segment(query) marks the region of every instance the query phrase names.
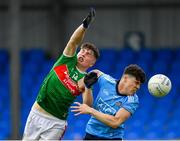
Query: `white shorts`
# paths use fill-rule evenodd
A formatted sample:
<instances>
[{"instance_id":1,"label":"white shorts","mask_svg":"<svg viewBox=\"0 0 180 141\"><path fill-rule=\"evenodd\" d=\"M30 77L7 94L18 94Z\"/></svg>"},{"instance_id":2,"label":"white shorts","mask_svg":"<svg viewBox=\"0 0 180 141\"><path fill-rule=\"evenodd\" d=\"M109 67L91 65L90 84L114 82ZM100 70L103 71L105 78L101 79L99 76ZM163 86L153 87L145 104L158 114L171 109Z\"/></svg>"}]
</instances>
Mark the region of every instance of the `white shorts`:
<instances>
[{"instance_id":1,"label":"white shorts","mask_svg":"<svg viewBox=\"0 0 180 141\"><path fill-rule=\"evenodd\" d=\"M65 131L67 125L67 121L65 120L61 120L55 117L51 116L45 114L40 112L34 108L32 108L28 117L25 128L23 138L23 140L60 140L62 137Z\"/></svg>"}]
</instances>

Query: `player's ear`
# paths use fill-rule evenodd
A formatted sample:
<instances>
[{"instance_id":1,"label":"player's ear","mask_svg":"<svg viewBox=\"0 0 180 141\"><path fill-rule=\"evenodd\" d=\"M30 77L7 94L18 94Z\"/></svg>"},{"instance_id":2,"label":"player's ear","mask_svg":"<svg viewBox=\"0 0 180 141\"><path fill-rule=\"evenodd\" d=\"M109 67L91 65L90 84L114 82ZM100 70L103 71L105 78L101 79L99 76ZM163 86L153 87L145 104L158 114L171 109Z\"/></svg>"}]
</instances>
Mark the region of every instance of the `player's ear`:
<instances>
[{"instance_id":1,"label":"player's ear","mask_svg":"<svg viewBox=\"0 0 180 141\"><path fill-rule=\"evenodd\" d=\"M96 62L97 61L93 61L90 65L90 67L94 66Z\"/></svg>"}]
</instances>

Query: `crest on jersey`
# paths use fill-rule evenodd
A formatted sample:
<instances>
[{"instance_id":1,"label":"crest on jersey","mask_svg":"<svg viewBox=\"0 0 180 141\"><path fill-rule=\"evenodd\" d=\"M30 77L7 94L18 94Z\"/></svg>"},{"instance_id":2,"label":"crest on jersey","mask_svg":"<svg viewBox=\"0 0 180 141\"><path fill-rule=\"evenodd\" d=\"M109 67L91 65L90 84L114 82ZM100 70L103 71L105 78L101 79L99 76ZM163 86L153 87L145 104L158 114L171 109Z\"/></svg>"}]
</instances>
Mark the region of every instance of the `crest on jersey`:
<instances>
[{"instance_id":1,"label":"crest on jersey","mask_svg":"<svg viewBox=\"0 0 180 141\"><path fill-rule=\"evenodd\" d=\"M122 104L121 102L116 102L116 104L115 102L116 106L120 107Z\"/></svg>"}]
</instances>

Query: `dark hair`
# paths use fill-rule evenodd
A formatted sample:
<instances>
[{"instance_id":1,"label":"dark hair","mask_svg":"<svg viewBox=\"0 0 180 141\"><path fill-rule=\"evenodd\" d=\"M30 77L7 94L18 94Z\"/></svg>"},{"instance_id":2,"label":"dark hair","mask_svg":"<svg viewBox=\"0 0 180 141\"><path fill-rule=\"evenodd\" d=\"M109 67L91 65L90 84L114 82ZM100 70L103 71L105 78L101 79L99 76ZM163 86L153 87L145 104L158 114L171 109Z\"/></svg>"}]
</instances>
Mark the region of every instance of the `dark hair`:
<instances>
[{"instance_id":1,"label":"dark hair","mask_svg":"<svg viewBox=\"0 0 180 141\"><path fill-rule=\"evenodd\" d=\"M85 49L86 48L92 50L94 53L95 58L98 59L100 56L99 50L98 49L94 44L87 42L85 44L84 42L81 46L81 49Z\"/></svg>"},{"instance_id":2,"label":"dark hair","mask_svg":"<svg viewBox=\"0 0 180 141\"><path fill-rule=\"evenodd\" d=\"M142 83L144 83L146 79L146 75L143 69L137 65L136 64L132 64L128 66L124 69L124 74L129 74L135 76L135 78L141 82Z\"/></svg>"}]
</instances>

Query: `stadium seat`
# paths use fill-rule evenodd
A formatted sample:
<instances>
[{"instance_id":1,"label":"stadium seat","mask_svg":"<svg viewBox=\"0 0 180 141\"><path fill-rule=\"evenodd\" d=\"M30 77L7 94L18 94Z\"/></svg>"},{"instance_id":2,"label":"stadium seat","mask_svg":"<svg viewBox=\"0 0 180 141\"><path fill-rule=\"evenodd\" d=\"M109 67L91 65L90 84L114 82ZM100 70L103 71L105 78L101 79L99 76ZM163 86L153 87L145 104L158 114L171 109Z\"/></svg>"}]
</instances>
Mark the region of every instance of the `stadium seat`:
<instances>
[{"instance_id":1,"label":"stadium seat","mask_svg":"<svg viewBox=\"0 0 180 141\"><path fill-rule=\"evenodd\" d=\"M135 131L128 131L127 135L126 132L124 138L127 140L138 140L140 137L139 132Z\"/></svg>"},{"instance_id":2,"label":"stadium seat","mask_svg":"<svg viewBox=\"0 0 180 141\"><path fill-rule=\"evenodd\" d=\"M146 62L151 62L155 59L154 56L154 51L151 51L153 50L146 48L144 48L140 50L136 55L136 56L138 59L138 61L142 61L142 60Z\"/></svg>"},{"instance_id":3,"label":"stadium seat","mask_svg":"<svg viewBox=\"0 0 180 141\"><path fill-rule=\"evenodd\" d=\"M158 61L154 62L152 70L153 70L153 73L154 71L157 75L158 73L161 74L159 73L166 74L168 72L168 68L167 65L169 64L165 63L164 64L164 60L156 60Z\"/></svg>"},{"instance_id":4,"label":"stadium seat","mask_svg":"<svg viewBox=\"0 0 180 141\"><path fill-rule=\"evenodd\" d=\"M164 49L161 49L157 50L157 60L161 60L165 62L167 63L165 64L167 64L171 63L172 57L173 59L175 55L174 52L170 49L166 49L168 48Z\"/></svg>"},{"instance_id":5,"label":"stadium seat","mask_svg":"<svg viewBox=\"0 0 180 141\"><path fill-rule=\"evenodd\" d=\"M162 138L160 137L161 133L160 133L155 130L150 130L152 131L147 131L147 133L145 134L143 139L148 140L156 140Z\"/></svg>"},{"instance_id":6,"label":"stadium seat","mask_svg":"<svg viewBox=\"0 0 180 141\"><path fill-rule=\"evenodd\" d=\"M7 50L5 49L0 49L0 132L0 138L1 140L5 140L9 139L10 133L11 135L10 116L10 78L9 73L10 75L9 64L9 54Z\"/></svg>"},{"instance_id":7,"label":"stadium seat","mask_svg":"<svg viewBox=\"0 0 180 141\"><path fill-rule=\"evenodd\" d=\"M130 62L134 60L132 59L137 59L135 57L135 53L132 49L128 48L124 48L120 50L118 56L119 56L119 60L125 61L123 60L125 60Z\"/></svg>"},{"instance_id":8,"label":"stadium seat","mask_svg":"<svg viewBox=\"0 0 180 141\"><path fill-rule=\"evenodd\" d=\"M39 48L40 49L31 49L29 52L29 61L32 62L36 62L36 64L40 64L44 62L45 56L44 52L45 54L44 50Z\"/></svg>"},{"instance_id":9,"label":"stadium seat","mask_svg":"<svg viewBox=\"0 0 180 141\"><path fill-rule=\"evenodd\" d=\"M100 52L100 61L103 60L105 62L109 63L113 63L114 61L114 64L117 60L119 56L117 56L117 50L109 48L105 49L101 49Z\"/></svg>"},{"instance_id":10,"label":"stadium seat","mask_svg":"<svg viewBox=\"0 0 180 141\"><path fill-rule=\"evenodd\" d=\"M0 64L5 64L3 65L8 64L9 60L9 54L7 50L5 49L0 49Z\"/></svg>"},{"instance_id":11,"label":"stadium seat","mask_svg":"<svg viewBox=\"0 0 180 141\"><path fill-rule=\"evenodd\" d=\"M180 130L176 130L172 129L173 130L167 130L164 135L163 138L167 140L170 140L179 139L179 132Z\"/></svg>"}]
</instances>

